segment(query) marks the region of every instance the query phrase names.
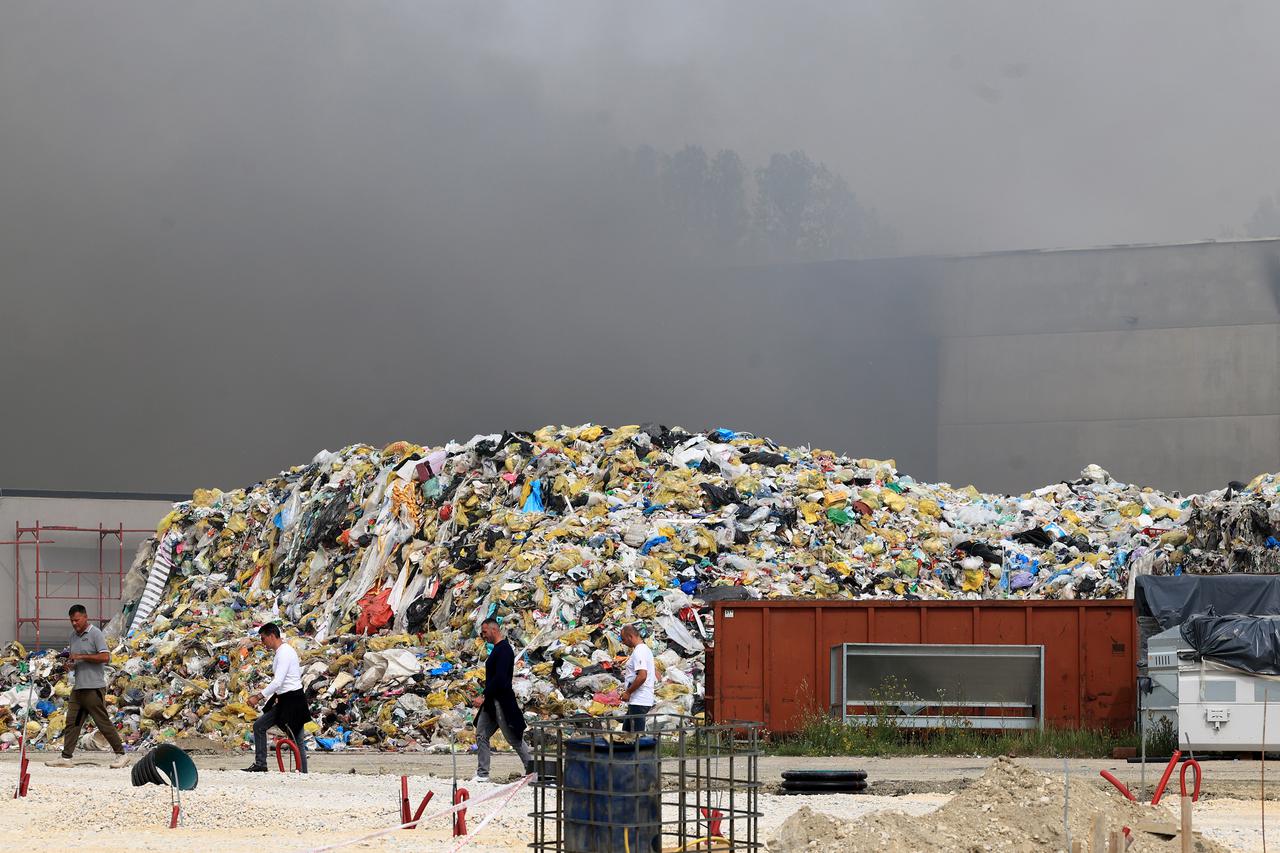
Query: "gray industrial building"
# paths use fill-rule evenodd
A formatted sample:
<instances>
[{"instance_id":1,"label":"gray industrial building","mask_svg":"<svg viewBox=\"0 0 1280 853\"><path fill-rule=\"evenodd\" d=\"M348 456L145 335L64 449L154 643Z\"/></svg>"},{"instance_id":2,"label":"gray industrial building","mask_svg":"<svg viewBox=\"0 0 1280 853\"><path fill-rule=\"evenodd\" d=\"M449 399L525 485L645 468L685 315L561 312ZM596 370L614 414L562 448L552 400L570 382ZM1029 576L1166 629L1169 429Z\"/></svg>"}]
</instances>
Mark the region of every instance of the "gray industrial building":
<instances>
[{"instance_id":1,"label":"gray industrial building","mask_svg":"<svg viewBox=\"0 0 1280 853\"><path fill-rule=\"evenodd\" d=\"M733 291L737 301L718 315L760 341L754 373L726 382L731 402L755 384L758 398L780 402L760 407L756 429L786 438L796 429L785 421L808 410L821 413L807 435L825 446L859 455L893 457L912 476L1014 493L1074 477L1089 463L1101 464L1119 479L1186 493L1207 490L1280 468L1280 240L1269 239L841 262L748 270L712 287L711 301ZM751 318L764 305L777 309Z\"/></svg>"},{"instance_id":2,"label":"gray industrial building","mask_svg":"<svg viewBox=\"0 0 1280 853\"><path fill-rule=\"evenodd\" d=\"M1020 252L950 259L935 294L938 341L937 472L944 481L981 483L985 488L1017 491L1053 480L1094 461L1125 481L1197 492L1280 468L1280 240L1123 247L1057 252Z\"/></svg>"}]
</instances>

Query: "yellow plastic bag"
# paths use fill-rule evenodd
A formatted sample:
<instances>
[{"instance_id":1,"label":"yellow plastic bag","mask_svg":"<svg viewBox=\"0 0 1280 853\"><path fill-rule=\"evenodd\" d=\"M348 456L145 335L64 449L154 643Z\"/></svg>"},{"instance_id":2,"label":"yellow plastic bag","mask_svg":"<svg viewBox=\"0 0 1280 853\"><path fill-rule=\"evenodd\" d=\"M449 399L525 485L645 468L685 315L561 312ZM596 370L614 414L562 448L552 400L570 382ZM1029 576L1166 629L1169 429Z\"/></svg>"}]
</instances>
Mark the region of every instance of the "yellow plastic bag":
<instances>
[{"instance_id":1,"label":"yellow plastic bag","mask_svg":"<svg viewBox=\"0 0 1280 853\"><path fill-rule=\"evenodd\" d=\"M417 642L416 638L408 634L403 634L376 636L368 640L367 648L372 651L384 651L392 647L413 645Z\"/></svg>"},{"instance_id":2,"label":"yellow plastic bag","mask_svg":"<svg viewBox=\"0 0 1280 853\"><path fill-rule=\"evenodd\" d=\"M208 507L213 505L222 496L222 492L217 489L196 489L193 493L192 504L199 507Z\"/></svg>"},{"instance_id":3,"label":"yellow plastic bag","mask_svg":"<svg viewBox=\"0 0 1280 853\"><path fill-rule=\"evenodd\" d=\"M161 538L168 529L180 516L181 512L175 509L166 514L156 526L156 536Z\"/></svg>"},{"instance_id":4,"label":"yellow plastic bag","mask_svg":"<svg viewBox=\"0 0 1280 853\"><path fill-rule=\"evenodd\" d=\"M823 598L829 598L833 597L839 592L840 588L839 584L814 576L813 580L814 590L817 595Z\"/></svg>"},{"instance_id":5,"label":"yellow plastic bag","mask_svg":"<svg viewBox=\"0 0 1280 853\"><path fill-rule=\"evenodd\" d=\"M816 470L809 469L801 472L797 478L797 484L801 490L808 492L823 490L826 484L822 473Z\"/></svg>"},{"instance_id":6,"label":"yellow plastic bag","mask_svg":"<svg viewBox=\"0 0 1280 853\"><path fill-rule=\"evenodd\" d=\"M568 630L558 638L563 645L569 646L584 642L588 639L592 626L584 626Z\"/></svg>"},{"instance_id":7,"label":"yellow plastic bag","mask_svg":"<svg viewBox=\"0 0 1280 853\"><path fill-rule=\"evenodd\" d=\"M226 704L225 710L230 713L236 715L245 720L250 722L254 721L260 716L260 712L254 708L244 703L238 702ZM153 715L147 714L143 711L146 716L151 716Z\"/></svg>"},{"instance_id":8,"label":"yellow plastic bag","mask_svg":"<svg viewBox=\"0 0 1280 853\"><path fill-rule=\"evenodd\" d=\"M582 554L577 548L565 548L556 554L549 562L548 567L551 571L563 574L576 567L582 565Z\"/></svg>"},{"instance_id":9,"label":"yellow plastic bag","mask_svg":"<svg viewBox=\"0 0 1280 853\"><path fill-rule=\"evenodd\" d=\"M890 491L884 491L881 496L883 502L892 512L899 513L906 509L907 505L906 499L894 492Z\"/></svg>"}]
</instances>

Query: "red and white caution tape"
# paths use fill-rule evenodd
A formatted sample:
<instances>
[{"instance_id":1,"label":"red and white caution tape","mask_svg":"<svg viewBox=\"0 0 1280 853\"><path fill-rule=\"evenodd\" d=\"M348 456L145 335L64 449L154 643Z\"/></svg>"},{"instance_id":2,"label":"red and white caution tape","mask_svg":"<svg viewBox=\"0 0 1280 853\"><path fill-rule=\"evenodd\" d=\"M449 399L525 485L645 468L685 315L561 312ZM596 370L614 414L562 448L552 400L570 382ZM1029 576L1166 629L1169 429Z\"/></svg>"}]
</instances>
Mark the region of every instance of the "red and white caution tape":
<instances>
[{"instance_id":1,"label":"red and white caution tape","mask_svg":"<svg viewBox=\"0 0 1280 853\"><path fill-rule=\"evenodd\" d=\"M307 853L325 853L386 835L392 834L406 828L419 827L436 818L455 813L500 798L504 799L473 831L460 839L449 853L455 853L468 843L504 808L519 790L534 779L537 774L529 774L514 782L496 789L480 797L463 801L412 821L326 846L315 848L307 848Z\"/></svg>"}]
</instances>

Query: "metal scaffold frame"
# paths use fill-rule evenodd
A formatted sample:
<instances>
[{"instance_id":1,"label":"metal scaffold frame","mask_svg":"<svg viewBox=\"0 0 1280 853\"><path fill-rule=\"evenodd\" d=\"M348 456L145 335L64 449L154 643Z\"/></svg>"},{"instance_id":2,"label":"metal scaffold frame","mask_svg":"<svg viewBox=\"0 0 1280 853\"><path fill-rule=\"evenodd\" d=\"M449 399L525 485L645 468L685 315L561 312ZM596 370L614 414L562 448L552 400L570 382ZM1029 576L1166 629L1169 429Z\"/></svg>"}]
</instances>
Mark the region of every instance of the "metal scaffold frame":
<instances>
[{"instance_id":1,"label":"metal scaffold frame","mask_svg":"<svg viewBox=\"0 0 1280 853\"><path fill-rule=\"evenodd\" d=\"M24 626L30 626L33 632L31 648L41 649L42 623L53 621L62 622L67 618L65 610L45 606L50 603L60 601L81 603L89 607L96 601L96 611L90 613L90 619L103 626L111 619L108 608L113 609L120 603L125 572L124 540L127 533L153 533L150 529L126 528L120 522L114 527L105 527L100 523L95 527L44 524L37 520L32 527L15 522L15 539L0 544L12 544L14 548L15 616L15 639L22 643ZM41 552L42 546L59 544L59 537L86 536L90 534L97 535L97 569L70 569L51 567ZM33 611L24 609L23 590L27 566L31 567L31 587L34 591ZM108 567L108 561L114 552L116 566ZM74 594L69 594L72 585L68 578L74 578ZM28 552L29 560L24 564L24 549Z\"/></svg>"}]
</instances>

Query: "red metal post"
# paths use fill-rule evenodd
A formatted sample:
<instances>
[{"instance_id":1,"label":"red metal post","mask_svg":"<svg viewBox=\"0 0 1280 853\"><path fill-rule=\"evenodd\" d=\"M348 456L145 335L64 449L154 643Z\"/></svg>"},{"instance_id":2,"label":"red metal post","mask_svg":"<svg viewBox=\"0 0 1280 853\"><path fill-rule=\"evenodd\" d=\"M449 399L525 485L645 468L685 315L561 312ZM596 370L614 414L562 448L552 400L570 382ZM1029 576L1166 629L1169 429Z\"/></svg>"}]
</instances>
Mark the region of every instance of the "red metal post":
<instances>
[{"instance_id":1,"label":"red metal post","mask_svg":"<svg viewBox=\"0 0 1280 853\"><path fill-rule=\"evenodd\" d=\"M40 583L41 575L41 567L40 544L41 535L40 530L41 525L38 519L36 525L36 548L35 569L36 575L35 588L36 592L35 605L35 647L40 649L40 645L41 589Z\"/></svg>"},{"instance_id":2,"label":"red metal post","mask_svg":"<svg viewBox=\"0 0 1280 853\"><path fill-rule=\"evenodd\" d=\"M420 803L416 811L412 811L408 793L408 776L401 775L401 795L400 799L401 811L401 822L404 829L413 829L417 827L417 823L421 817L427 805L435 793L430 790Z\"/></svg>"},{"instance_id":3,"label":"red metal post","mask_svg":"<svg viewBox=\"0 0 1280 853\"><path fill-rule=\"evenodd\" d=\"M280 773L286 773L284 760L282 752L282 747L286 747L292 752L293 768L293 772L298 772L301 768L301 760L299 748L295 741L289 738L276 737L274 744L275 755Z\"/></svg>"},{"instance_id":4,"label":"red metal post","mask_svg":"<svg viewBox=\"0 0 1280 853\"><path fill-rule=\"evenodd\" d=\"M98 604L96 613L96 617L101 624L104 611L103 608L103 596L102 592L103 574L103 540L104 534L101 521L98 524L98 582L97 586L98 596ZM79 576L76 581L79 582Z\"/></svg>"},{"instance_id":5,"label":"red metal post","mask_svg":"<svg viewBox=\"0 0 1280 853\"><path fill-rule=\"evenodd\" d=\"M453 828L453 834L455 837L467 835L466 816L466 808L458 810L454 815ZM469 791L465 788L459 788L454 796L454 806L469 800Z\"/></svg>"},{"instance_id":6,"label":"red metal post","mask_svg":"<svg viewBox=\"0 0 1280 853\"><path fill-rule=\"evenodd\" d=\"M20 529L19 523L15 518L14 559L15 589L15 629L14 633L15 641L20 641L21 617L21 588Z\"/></svg>"},{"instance_id":7,"label":"red metal post","mask_svg":"<svg viewBox=\"0 0 1280 853\"><path fill-rule=\"evenodd\" d=\"M123 594L123 583L124 567L123 563L124 557L123 536L124 530L122 522L118 522L118 531L117 535L119 548L119 553L117 579L117 597L122 598Z\"/></svg>"}]
</instances>

